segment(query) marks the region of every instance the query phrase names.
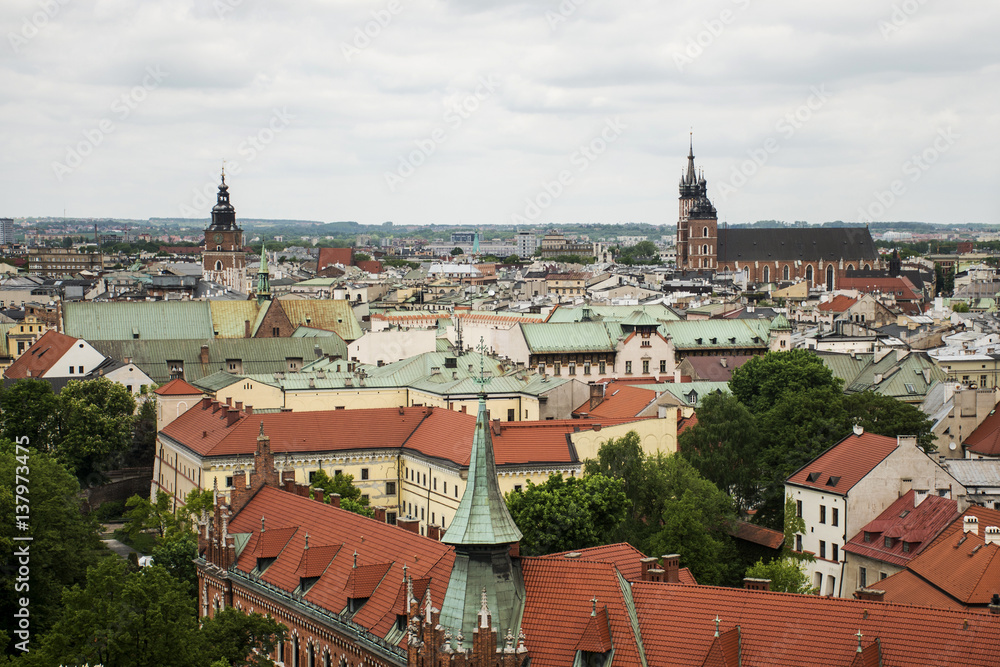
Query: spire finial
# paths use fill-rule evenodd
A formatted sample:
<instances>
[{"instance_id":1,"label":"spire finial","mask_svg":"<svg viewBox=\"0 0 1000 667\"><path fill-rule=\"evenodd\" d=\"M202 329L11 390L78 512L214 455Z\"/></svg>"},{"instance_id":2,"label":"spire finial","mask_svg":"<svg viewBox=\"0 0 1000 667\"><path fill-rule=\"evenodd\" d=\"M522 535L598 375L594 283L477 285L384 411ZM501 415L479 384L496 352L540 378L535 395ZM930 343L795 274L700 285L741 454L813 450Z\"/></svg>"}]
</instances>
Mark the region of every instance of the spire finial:
<instances>
[{"instance_id":1,"label":"spire finial","mask_svg":"<svg viewBox=\"0 0 1000 667\"><path fill-rule=\"evenodd\" d=\"M221 170L222 176L222 184L225 184L225 167L226 161L223 157L222 164L222 172Z\"/></svg>"},{"instance_id":2,"label":"spire finial","mask_svg":"<svg viewBox=\"0 0 1000 667\"><path fill-rule=\"evenodd\" d=\"M717 615L715 619L714 620L716 627L714 636L718 637L720 636L719 631L719 627L722 619Z\"/></svg>"},{"instance_id":3,"label":"spire finial","mask_svg":"<svg viewBox=\"0 0 1000 667\"><path fill-rule=\"evenodd\" d=\"M476 349L480 354L480 374L478 378L473 378L473 382L481 386L480 396L485 396L486 393L485 386L490 383L492 378L488 377L485 368L485 361L486 355L489 350L485 344L483 336L481 336L479 344Z\"/></svg>"},{"instance_id":4,"label":"spire finial","mask_svg":"<svg viewBox=\"0 0 1000 667\"><path fill-rule=\"evenodd\" d=\"M863 635L860 628L856 634L858 641L857 653L861 653L862 651L862 639Z\"/></svg>"},{"instance_id":5,"label":"spire finial","mask_svg":"<svg viewBox=\"0 0 1000 667\"><path fill-rule=\"evenodd\" d=\"M260 422L259 433L259 437L265 435L264 432L264 424L262 420Z\"/></svg>"},{"instance_id":6,"label":"spire finial","mask_svg":"<svg viewBox=\"0 0 1000 667\"><path fill-rule=\"evenodd\" d=\"M595 594L591 601L592 603L592 609L591 616L594 617L596 616L596 606L598 599Z\"/></svg>"},{"instance_id":7,"label":"spire finial","mask_svg":"<svg viewBox=\"0 0 1000 667\"><path fill-rule=\"evenodd\" d=\"M353 554L353 564L352 568L357 568L357 562L358 554L356 550L355 550Z\"/></svg>"},{"instance_id":8,"label":"spire finial","mask_svg":"<svg viewBox=\"0 0 1000 667\"><path fill-rule=\"evenodd\" d=\"M263 514L262 513L261 520L261 533L265 532L265 518Z\"/></svg>"},{"instance_id":9,"label":"spire finial","mask_svg":"<svg viewBox=\"0 0 1000 667\"><path fill-rule=\"evenodd\" d=\"M484 629L489 627L489 615L490 613L488 603L487 590L483 586L481 596L481 608L479 612L479 627Z\"/></svg>"}]
</instances>

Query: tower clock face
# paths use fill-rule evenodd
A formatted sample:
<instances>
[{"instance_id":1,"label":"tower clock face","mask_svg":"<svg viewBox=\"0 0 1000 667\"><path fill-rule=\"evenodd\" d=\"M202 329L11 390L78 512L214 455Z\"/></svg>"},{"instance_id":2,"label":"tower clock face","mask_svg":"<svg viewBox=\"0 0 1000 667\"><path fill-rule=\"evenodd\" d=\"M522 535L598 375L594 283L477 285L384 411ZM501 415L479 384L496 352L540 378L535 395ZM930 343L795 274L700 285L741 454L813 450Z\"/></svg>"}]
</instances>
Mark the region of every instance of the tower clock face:
<instances>
[{"instance_id":1,"label":"tower clock face","mask_svg":"<svg viewBox=\"0 0 1000 667\"><path fill-rule=\"evenodd\" d=\"M223 239L222 235L217 233L214 238L215 242L217 243L221 243Z\"/></svg>"}]
</instances>

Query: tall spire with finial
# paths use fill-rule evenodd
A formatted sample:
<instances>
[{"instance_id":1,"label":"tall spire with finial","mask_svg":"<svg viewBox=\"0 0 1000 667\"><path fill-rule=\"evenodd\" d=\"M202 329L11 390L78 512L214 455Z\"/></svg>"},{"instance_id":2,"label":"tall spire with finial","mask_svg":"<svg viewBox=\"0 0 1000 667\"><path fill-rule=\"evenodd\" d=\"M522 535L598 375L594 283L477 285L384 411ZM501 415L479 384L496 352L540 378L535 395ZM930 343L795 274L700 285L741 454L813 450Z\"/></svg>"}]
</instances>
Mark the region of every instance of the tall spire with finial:
<instances>
[{"instance_id":1,"label":"tall spire with finial","mask_svg":"<svg viewBox=\"0 0 1000 667\"><path fill-rule=\"evenodd\" d=\"M693 147L693 130L690 131L689 138L689 151L687 169L685 177L685 184L689 185L693 185L697 182L697 177L694 160Z\"/></svg>"},{"instance_id":2,"label":"tall spire with finial","mask_svg":"<svg viewBox=\"0 0 1000 667\"><path fill-rule=\"evenodd\" d=\"M211 211L212 222L208 230L217 231L238 229L235 220L235 210L230 201L229 188L225 181L225 172L223 165L221 180L218 190L217 197L217 202Z\"/></svg>"},{"instance_id":3,"label":"tall spire with finial","mask_svg":"<svg viewBox=\"0 0 1000 667\"><path fill-rule=\"evenodd\" d=\"M265 244L262 241L262 248L260 260L260 267L257 274L258 279L257 284L256 296L258 304L261 305L266 301L271 300L271 289L269 283L269 274Z\"/></svg>"}]
</instances>

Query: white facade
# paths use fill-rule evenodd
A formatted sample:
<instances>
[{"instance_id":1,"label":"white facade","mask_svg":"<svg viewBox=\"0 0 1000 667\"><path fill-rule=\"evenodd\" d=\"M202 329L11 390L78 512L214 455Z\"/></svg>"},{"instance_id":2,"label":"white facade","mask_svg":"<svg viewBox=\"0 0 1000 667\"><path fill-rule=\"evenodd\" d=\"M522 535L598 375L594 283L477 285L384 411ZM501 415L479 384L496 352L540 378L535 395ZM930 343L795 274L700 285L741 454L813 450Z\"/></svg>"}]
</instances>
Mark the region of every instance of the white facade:
<instances>
[{"instance_id":1,"label":"white facade","mask_svg":"<svg viewBox=\"0 0 1000 667\"><path fill-rule=\"evenodd\" d=\"M526 232L522 231L517 234L515 238L516 248L516 253L520 259L528 258L533 256L537 247L537 237L531 232Z\"/></svg>"},{"instance_id":2,"label":"white facade","mask_svg":"<svg viewBox=\"0 0 1000 667\"><path fill-rule=\"evenodd\" d=\"M156 385L156 382L152 379L139 368L133 364L127 364L104 374L104 377L125 386L127 390L135 396L137 396L141 393L143 388L150 388Z\"/></svg>"},{"instance_id":3,"label":"white facade","mask_svg":"<svg viewBox=\"0 0 1000 667\"><path fill-rule=\"evenodd\" d=\"M81 379L85 375L92 371L105 360L105 356L92 347L88 342L78 339L43 375L43 377L50 378L64 377Z\"/></svg>"},{"instance_id":4,"label":"white facade","mask_svg":"<svg viewBox=\"0 0 1000 667\"><path fill-rule=\"evenodd\" d=\"M379 366L422 354L436 351L436 329L384 329L377 332L373 331L367 332L360 338L349 343L347 347L348 359L359 363Z\"/></svg>"}]
</instances>

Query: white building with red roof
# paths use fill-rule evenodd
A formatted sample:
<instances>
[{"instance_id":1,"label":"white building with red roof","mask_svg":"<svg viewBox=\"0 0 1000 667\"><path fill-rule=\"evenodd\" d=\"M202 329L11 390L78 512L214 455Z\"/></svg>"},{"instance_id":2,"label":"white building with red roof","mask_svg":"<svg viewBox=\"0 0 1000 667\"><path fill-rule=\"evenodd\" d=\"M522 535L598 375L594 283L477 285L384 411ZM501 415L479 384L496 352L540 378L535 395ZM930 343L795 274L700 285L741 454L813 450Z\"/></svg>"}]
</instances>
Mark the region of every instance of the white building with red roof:
<instances>
[{"instance_id":1,"label":"white building with red roof","mask_svg":"<svg viewBox=\"0 0 1000 667\"><path fill-rule=\"evenodd\" d=\"M805 532L796 534L793 549L814 553L816 561L804 565L813 585L821 594L848 597L855 592L844 587L846 562L845 543L901 496L913 490L918 499L930 495L956 499L961 510L968 506L965 488L919 447L915 437L903 436L895 438L868 433L857 427L853 433L798 470L785 481L785 493L795 501L797 514L805 521Z\"/></svg>"}]
</instances>

